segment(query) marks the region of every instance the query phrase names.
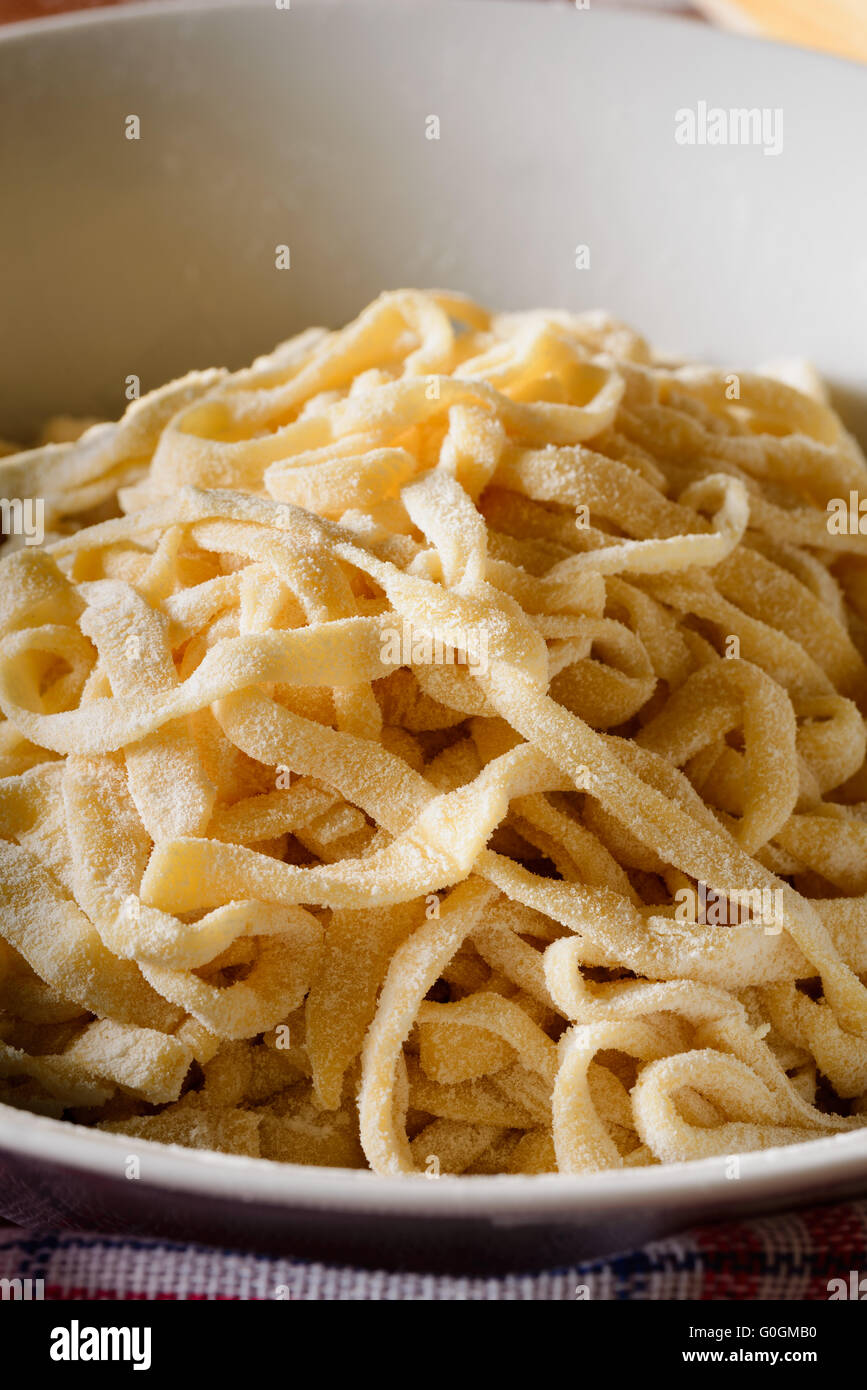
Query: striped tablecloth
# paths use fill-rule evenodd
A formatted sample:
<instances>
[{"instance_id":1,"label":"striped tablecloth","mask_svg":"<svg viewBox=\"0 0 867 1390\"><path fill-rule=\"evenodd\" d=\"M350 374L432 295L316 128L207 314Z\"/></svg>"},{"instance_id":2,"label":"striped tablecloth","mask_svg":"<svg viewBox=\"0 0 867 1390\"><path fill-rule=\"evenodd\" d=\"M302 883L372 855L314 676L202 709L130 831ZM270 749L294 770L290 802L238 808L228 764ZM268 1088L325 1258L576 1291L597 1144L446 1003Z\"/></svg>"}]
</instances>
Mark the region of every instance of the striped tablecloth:
<instances>
[{"instance_id":1,"label":"striped tablecloth","mask_svg":"<svg viewBox=\"0 0 867 1390\"><path fill-rule=\"evenodd\" d=\"M848 1284L851 1272L867 1268L867 1201L811 1209L778 1217L702 1227L619 1255L538 1273L489 1277L455 1276L368 1270L253 1254L249 1252L167 1242L45 1230L0 1229L0 1279L43 1279L45 1300L103 1299L108 1300L399 1300L426 1301L575 1300L578 1289L589 1300L828 1300L830 1279L841 1278Z\"/></svg>"}]
</instances>

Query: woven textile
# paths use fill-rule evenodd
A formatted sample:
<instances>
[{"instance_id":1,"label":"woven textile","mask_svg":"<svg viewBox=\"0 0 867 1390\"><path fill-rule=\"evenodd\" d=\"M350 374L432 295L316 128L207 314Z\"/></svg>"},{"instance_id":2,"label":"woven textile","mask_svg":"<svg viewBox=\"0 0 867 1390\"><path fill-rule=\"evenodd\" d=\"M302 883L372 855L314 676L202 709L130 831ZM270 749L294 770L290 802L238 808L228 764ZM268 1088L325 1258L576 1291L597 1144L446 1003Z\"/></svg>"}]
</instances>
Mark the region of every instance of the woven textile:
<instances>
[{"instance_id":1,"label":"woven textile","mask_svg":"<svg viewBox=\"0 0 867 1390\"><path fill-rule=\"evenodd\" d=\"M280 1297L296 1300L574 1300L579 1286L584 1285L591 1300L826 1300L829 1280L865 1267L867 1244L867 1202L855 1202L776 1217L704 1227L615 1256L539 1273L489 1277L453 1276L366 1270L157 1241L51 1231L0 1229L0 1278L43 1279L45 1299L188 1300L268 1300Z\"/></svg>"}]
</instances>

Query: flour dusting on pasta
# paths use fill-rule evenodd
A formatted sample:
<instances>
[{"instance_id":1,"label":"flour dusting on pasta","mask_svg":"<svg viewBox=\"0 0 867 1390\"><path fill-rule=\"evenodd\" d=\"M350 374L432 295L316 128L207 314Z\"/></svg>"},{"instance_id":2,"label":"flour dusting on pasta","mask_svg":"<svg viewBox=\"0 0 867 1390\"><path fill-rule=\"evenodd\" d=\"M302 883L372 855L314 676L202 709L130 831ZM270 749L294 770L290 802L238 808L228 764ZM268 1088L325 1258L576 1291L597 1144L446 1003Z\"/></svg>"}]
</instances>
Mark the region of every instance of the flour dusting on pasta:
<instances>
[{"instance_id":1,"label":"flour dusting on pasta","mask_svg":"<svg viewBox=\"0 0 867 1390\"><path fill-rule=\"evenodd\" d=\"M386 293L342 331L308 330L243 371L194 373L134 402L120 422L46 433L59 442L0 458L0 491L9 502L40 499L44 543L14 538L0 555L0 1101L132 1136L278 1160L406 1173L583 1173L772 1147L857 1128L867 1113L867 667L867 538L857 522L867 465L811 375L728 373L659 359L635 333L601 313L490 313L455 293Z\"/></svg>"}]
</instances>

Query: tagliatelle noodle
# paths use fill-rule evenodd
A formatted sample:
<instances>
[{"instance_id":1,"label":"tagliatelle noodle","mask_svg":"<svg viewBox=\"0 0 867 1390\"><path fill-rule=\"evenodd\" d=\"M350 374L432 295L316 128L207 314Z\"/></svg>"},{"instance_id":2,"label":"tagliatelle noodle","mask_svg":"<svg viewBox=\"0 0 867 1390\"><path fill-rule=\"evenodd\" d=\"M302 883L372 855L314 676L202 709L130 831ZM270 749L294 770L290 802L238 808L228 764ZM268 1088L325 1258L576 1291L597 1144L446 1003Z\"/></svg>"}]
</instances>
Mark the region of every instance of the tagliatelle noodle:
<instances>
[{"instance_id":1,"label":"tagliatelle noodle","mask_svg":"<svg viewBox=\"0 0 867 1390\"><path fill-rule=\"evenodd\" d=\"M458 295L404 291L383 296L344 331L303 333L241 372L195 374L135 403L120 423L0 460L0 491L46 499L46 544L10 544L0 578L0 1099L132 1135L289 1161L372 1167L380 1173L585 1172L762 1148L852 1129L867 1111L867 738L867 597L859 577L867 539L827 525L829 503L867 485L865 460L828 405L768 376L741 373L735 401L725 372L660 364L638 336L602 314L491 314Z\"/></svg>"},{"instance_id":2,"label":"tagliatelle noodle","mask_svg":"<svg viewBox=\"0 0 867 1390\"><path fill-rule=\"evenodd\" d=\"M16 453L0 459L0 489L5 497L40 497L46 502L47 522L58 521L62 523L101 504L125 486L144 475L162 430L179 410L215 387L225 375L219 371L192 373L157 390L134 402L118 425L96 424L76 441L64 444L49 444L40 449Z\"/></svg>"}]
</instances>

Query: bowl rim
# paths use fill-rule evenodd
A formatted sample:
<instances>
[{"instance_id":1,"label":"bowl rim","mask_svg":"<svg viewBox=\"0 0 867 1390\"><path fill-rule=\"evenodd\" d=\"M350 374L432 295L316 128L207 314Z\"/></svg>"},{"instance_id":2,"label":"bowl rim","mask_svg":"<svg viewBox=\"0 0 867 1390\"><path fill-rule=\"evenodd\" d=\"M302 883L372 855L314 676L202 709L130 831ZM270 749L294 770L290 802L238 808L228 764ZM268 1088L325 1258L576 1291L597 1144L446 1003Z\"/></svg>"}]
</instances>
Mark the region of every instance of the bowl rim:
<instances>
[{"instance_id":1,"label":"bowl rim","mask_svg":"<svg viewBox=\"0 0 867 1390\"><path fill-rule=\"evenodd\" d=\"M581 1174L443 1176L433 1183L423 1174L381 1176L370 1171L294 1164L166 1144L123 1134L109 1133L0 1104L0 1157L26 1159L95 1177L124 1180L124 1162L131 1153L146 1161L141 1179L145 1186L289 1209L327 1209L344 1213L423 1217L463 1216L510 1224L526 1224L556 1215L598 1217L601 1211L624 1213L642 1205L674 1209L698 1204L718 1208L790 1197L821 1182L828 1187L867 1178L867 1129L852 1130L781 1147L673 1163ZM729 1167L736 1158L735 1175Z\"/></svg>"},{"instance_id":2,"label":"bowl rim","mask_svg":"<svg viewBox=\"0 0 867 1390\"><path fill-rule=\"evenodd\" d=\"M137 20L170 18L219 11L250 14L272 12L275 0L126 0L122 3L7 22L0 26L0 45L79 28L130 24ZM720 46L757 45L789 55L794 62L841 65L858 70L867 77L867 65L857 60L756 33L719 28L702 16L679 11L649 9L644 11L614 8L601 11L589 9L582 16L582 22L616 29L628 23L630 31L650 26L651 32L671 27L694 34L700 42L711 41ZM328 8L358 10L362 3L367 10L392 11L402 19L427 10L442 13L444 5L455 11L492 12L495 8L541 15L539 0L413 0L411 5L407 0L293 0L295 9L323 12ZM544 7L547 19L568 12L569 5Z\"/></svg>"}]
</instances>

